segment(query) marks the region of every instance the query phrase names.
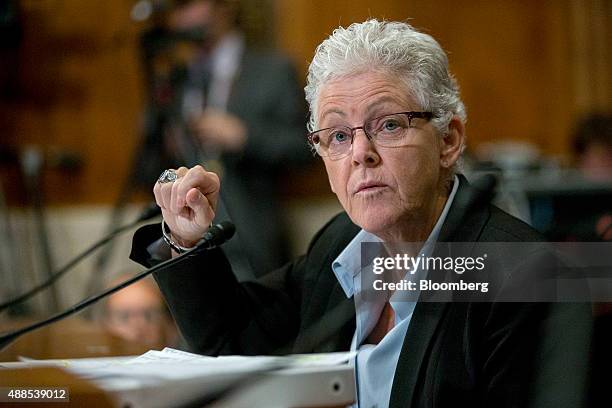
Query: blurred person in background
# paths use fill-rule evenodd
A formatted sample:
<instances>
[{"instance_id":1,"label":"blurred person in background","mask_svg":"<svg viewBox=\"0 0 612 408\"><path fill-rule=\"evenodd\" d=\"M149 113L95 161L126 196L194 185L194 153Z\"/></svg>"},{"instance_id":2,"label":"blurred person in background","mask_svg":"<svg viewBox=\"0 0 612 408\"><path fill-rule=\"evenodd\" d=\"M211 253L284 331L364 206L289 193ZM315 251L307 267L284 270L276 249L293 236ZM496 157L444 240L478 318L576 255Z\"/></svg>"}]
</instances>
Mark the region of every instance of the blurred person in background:
<instances>
[{"instance_id":1,"label":"blurred person in background","mask_svg":"<svg viewBox=\"0 0 612 408\"><path fill-rule=\"evenodd\" d=\"M595 113L586 116L577 123L572 139L577 169L586 180L596 183L612 183L612 114ZM602 401L609 401L609 370L612 365L612 351L610 347L612 343L612 303L599 302L594 304L595 317L593 342L592 346L593 362L590 396L590 406L603 406ZM593 241L612 241L612 205L608 204L608 210L585 214L586 230L591 233L578 236L583 239Z\"/></svg>"},{"instance_id":2,"label":"blurred person in background","mask_svg":"<svg viewBox=\"0 0 612 408\"><path fill-rule=\"evenodd\" d=\"M586 116L578 122L572 137L577 169L586 182L592 182L596 186L602 183L612 186L612 147L612 115L608 114L595 113ZM569 236L570 240L601 241L612 241L612 205L604 206L589 214L583 214L583 221L575 226Z\"/></svg>"},{"instance_id":3,"label":"blurred person in background","mask_svg":"<svg viewBox=\"0 0 612 408\"><path fill-rule=\"evenodd\" d=\"M578 123L573 135L573 145L576 156L576 165L580 172L588 179L594 181L612 181L612 114L591 114L584 118Z\"/></svg>"},{"instance_id":4,"label":"blurred person in background","mask_svg":"<svg viewBox=\"0 0 612 408\"><path fill-rule=\"evenodd\" d=\"M577 122L570 138L574 156L573 167L565 170L549 168L543 168L529 177L525 175L516 179L515 184L519 191L514 191L512 197L517 198L526 189L526 197L529 219L533 226L542 232L552 241L587 242L612 240L612 164L612 116L604 114L589 114Z\"/></svg>"},{"instance_id":5,"label":"blurred person in background","mask_svg":"<svg viewBox=\"0 0 612 408\"><path fill-rule=\"evenodd\" d=\"M155 282L150 278L145 278L117 292L103 302L100 320L104 328L110 333L126 341L140 344L157 349L167 346L178 347L179 337L174 321L170 315L162 296ZM108 289L132 277L134 275L123 271L108 282Z\"/></svg>"},{"instance_id":6,"label":"blurred person in background","mask_svg":"<svg viewBox=\"0 0 612 408\"><path fill-rule=\"evenodd\" d=\"M163 149L155 160L159 162L151 171L156 177L163 168L202 164L218 173L224 182L218 220L231 219L237 227L237 237L227 245L238 278L252 277L252 271L266 270L279 266L287 260L287 242L279 198L279 176L285 175L289 166L302 164L312 158L306 147L304 124L306 113L303 97L293 66L287 58L275 52L251 49L239 26L240 12L237 2L228 0L183 0L175 2L166 19L166 26L176 58L169 62L160 57L153 62L154 80L150 82L152 103L146 121L147 138L160 141L157 148ZM142 167L150 167L153 163L145 163Z\"/></svg>"}]
</instances>

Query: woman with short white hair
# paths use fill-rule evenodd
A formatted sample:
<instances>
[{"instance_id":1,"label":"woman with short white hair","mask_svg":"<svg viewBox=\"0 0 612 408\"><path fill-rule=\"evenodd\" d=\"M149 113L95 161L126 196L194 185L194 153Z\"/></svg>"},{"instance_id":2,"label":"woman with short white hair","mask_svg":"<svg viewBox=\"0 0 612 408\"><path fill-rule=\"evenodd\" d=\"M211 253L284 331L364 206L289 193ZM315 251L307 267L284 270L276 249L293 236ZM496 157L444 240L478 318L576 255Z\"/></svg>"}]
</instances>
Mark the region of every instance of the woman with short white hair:
<instances>
[{"instance_id":1,"label":"woman with short white hair","mask_svg":"<svg viewBox=\"0 0 612 408\"><path fill-rule=\"evenodd\" d=\"M550 310L544 303L434 303L417 296L418 301L395 301L395 292L368 299L365 295L371 267L361 264L362 243L382 242L388 250L397 242L418 242L422 257L431 253L436 242L494 242L541 241L541 236L530 227L479 198L479 194L456 170L465 142L465 111L456 82L449 72L446 54L434 39L405 23L371 20L338 29L318 47L309 69L306 98L310 106L309 143L323 160L331 188L344 209L315 235L306 254L256 281L238 283L221 248L190 255L155 275L184 337L194 350L205 355L291 353L356 350L355 369L358 405L362 407L443 407L474 406L515 407L527 405L539 333ZM175 256L196 245L213 220L221 184L218 176L199 166L165 172L153 189L164 218L163 233L167 250ZM143 228L135 235L132 258L148 266L153 262L149 249L158 247L163 230L157 225Z\"/></svg>"}]
</instances>

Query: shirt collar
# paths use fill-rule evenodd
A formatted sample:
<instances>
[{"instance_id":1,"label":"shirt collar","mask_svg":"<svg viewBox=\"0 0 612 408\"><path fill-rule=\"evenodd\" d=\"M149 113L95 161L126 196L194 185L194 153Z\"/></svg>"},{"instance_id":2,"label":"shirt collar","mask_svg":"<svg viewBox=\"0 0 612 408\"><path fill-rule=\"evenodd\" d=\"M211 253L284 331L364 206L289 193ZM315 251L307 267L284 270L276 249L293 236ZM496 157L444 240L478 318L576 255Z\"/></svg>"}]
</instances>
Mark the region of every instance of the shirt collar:
<instances>
[{"instance_id":1,"label":"shirt collar","mask_svg":"<svg viewBox=\"0 0 612 408\"><path fill-rule=\"evenodd\" d=\"M350 298L354 293L354 288L353 279L361 270L361 242L382 242L378 237L362 229L360 231L332 263L332 269L344 291L347 297Z\"/></svg>"},{"instance_id":2,"label":"shirt collar","mask_svg":"<svg viewBox=\"0 0 612 408\"><path fill-rule=\"evenodd\" d=\"M358 275L361 271L361 242L383 242L380 238L362 229L345 248L332 263L332 269L347 297L348 298L352 297L355 291L354 282L354 277ZM441 214L425 243L421 252L426 253L430 252L439 235L447 216L459 186L459 179L455 174L451 191Z\"/></svg>"},{"instance_id":3,"label":"shirt collar","mask_svg":"<svg viewBox=\"0 0 612 408\"><path fill-rule=\"evenodd\" d=\"M451 206L459 186L459 179L455 174L453 181L453 186L444 207L442 212L439 217L423 247L421 253L429 255L433 247L439 236L443 225L446 219Z\"/></svg>"},{"instance_id":4,"label":"shirt collar","mask_svg":"<svg viewBox=\"0 0 612 408\"><path fill-rule=\"evenodd\" d=\"M240 64L240 60L244 50L244 38L238 32L231 32L223 37L212 51L211 55L212 65L212 72L214 77L232 78L235 74Z\"/></svg>"}]
</instances>

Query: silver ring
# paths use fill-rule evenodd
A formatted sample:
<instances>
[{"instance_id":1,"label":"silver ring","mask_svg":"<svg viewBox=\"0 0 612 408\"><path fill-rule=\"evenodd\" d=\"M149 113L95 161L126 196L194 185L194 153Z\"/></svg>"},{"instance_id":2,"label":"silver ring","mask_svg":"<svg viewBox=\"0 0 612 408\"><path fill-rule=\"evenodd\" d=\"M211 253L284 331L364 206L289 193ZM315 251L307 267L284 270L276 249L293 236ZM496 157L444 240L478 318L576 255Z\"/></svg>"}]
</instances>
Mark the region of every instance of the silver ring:
<instances>
[{"instance_id":1,"label":"silver ring","mask_svg":"<svg viewBox=\"0 0 612 408\"><path fill-rule=\"evenodd\" d=\"M171 169L167 169L162 172L157 181L161 184L173 182L177 180L178 179L178 175L176 174L175 170Z\"/></svg>"}]
</instances>

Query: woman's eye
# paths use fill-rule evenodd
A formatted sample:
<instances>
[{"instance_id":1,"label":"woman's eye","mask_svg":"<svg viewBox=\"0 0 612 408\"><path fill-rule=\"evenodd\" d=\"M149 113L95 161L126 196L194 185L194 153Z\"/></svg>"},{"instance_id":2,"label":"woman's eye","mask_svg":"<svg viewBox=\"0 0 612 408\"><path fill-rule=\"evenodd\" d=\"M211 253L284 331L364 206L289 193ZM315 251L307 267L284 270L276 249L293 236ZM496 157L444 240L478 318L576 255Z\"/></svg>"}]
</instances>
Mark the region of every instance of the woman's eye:
<instances>
[{"instance_id":1,"label":"woman's eye","mask_svg":"<svg viewBox=\"0 0 612 408\"><path fill-rule=\"evenodd\" d=\"M345 132L339 131L335 131L332 133L332 137L331 139L332 143L342 143L347 141L348 140L348 136Z\"/></svg>"},{"instance_id":2,"label":"woman's eye","mask_svg":"<svg viewBox=\"0 0 612 408\"><path fill-rule=\"evenodd\" d=\"M386 120L383 124L382 129L386 131L391 131L395 130L399 127L400 127L398 123L394 120Z\"/></svg>"}]
</instances>

